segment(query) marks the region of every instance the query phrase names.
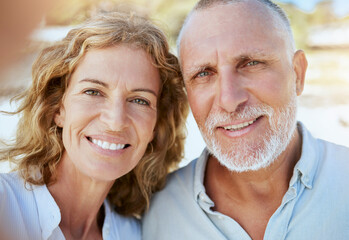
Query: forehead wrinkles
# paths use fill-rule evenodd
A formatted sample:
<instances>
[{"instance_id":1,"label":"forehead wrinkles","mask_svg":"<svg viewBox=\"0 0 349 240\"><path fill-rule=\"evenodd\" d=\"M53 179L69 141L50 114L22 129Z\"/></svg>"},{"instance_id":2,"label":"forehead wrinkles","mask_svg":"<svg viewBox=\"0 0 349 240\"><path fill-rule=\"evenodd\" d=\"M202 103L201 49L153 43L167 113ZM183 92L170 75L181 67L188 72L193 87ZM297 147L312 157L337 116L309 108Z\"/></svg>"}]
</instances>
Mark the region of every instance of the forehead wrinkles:
<instances>
[{"instance_id":1,"label":"forehead wrinkles","mask_svg":"<svg viewBox=\"0 0 349 240\"><path fill-rule=\"evenodd\" d=\"M254 26L256 37L259 38L257 29L262 26L275 36L278 35L284 42L290 37L287 28L279 16L263 4L255 1L249 1L247 2L243 2L215 5L206 9L202 9L192 12L184 26L181 38L178 47L179 56L182 57L184 46L190 45L190 47L184 51L190 51L192 47L190 44L194 44L197 40L201 40L203 37L206 38L214 37L216 35L222 30L219 26L224 26L232 31L230 34L238 35L243 34L247 31L246 27L250 26L250 30ZM181 59L181 60L183 64L183 59Z\"/></svg>"},{"instance_id":2,"label":"forehead wrinkles","mask_svg":"<svg viewBox=\"0 0 349 240\"><path fill-rule=\"evenodd\" d=\"M268 26L270 30L285 30L284 24L282 22L270 9L258 2L240 2L238 3L233 3L213 6L209 8L193 12L186 25L183 34L183 40L194 36L191 32L193 31L207 35L207 37L213 36L221 29L217 29L218 26L225 25L235 29L243 31L245 26L254 26L257 28L261 26Z\"/></svg>"}]
</instances>

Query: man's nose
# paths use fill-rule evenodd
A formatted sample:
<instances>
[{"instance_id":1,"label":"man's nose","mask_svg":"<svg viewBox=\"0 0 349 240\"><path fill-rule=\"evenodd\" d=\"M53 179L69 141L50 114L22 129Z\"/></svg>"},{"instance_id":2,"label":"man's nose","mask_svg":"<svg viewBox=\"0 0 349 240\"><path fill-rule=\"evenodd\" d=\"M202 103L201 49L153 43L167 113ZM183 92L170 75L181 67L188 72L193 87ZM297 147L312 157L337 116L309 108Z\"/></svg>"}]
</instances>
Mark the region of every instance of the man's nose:
<instances>
[{"instance_id":1,"label":"man's nose","mask_svg":"<svg viewBox=\"0 0 349 240\"><path fill-rule=\"evenodd\" d=\"M106 102L106 105L101 114L100 119L107 126L110 131L121 131L125 129L127 127L129 120L127 108L127 102L120 99L119 100L115 100L112 102L110 101Z\"/></svg>"},{"instance_id":2,"label":"man's nose","mask_svg":"<svg viewBox=\"0 0 349 240\"><path fill-rule=\"evenodd\" d=\"M217 95L218 93L217 99L219 107L228 112L234 112L241 105L245 104L248 100L248 92L245 86L244 87L243 77L239 76L239 73L233 72L235 71L230 68L221 71L219 78L217 89Z\"/></svg>"}]
</instances>

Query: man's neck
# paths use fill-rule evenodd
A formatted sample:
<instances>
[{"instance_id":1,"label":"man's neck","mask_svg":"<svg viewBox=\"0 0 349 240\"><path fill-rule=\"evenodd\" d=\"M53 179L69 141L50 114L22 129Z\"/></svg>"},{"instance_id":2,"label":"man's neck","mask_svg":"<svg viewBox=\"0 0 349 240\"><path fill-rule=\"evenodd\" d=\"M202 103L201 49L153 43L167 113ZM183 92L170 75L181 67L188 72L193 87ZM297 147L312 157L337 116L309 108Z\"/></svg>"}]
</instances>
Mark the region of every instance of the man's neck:
<instances>
[{"instance_id":1,"label":"man's neck","mask_svg":"<svg viewBox=\"0 0 349 240\"><path fill-rule=\"evenodd\" d=\"M267 168L256 171L251 171L240 173L232 172L220 164L217 159L212 156L208 159L205 175L204 182L207 194L215 202L214 210L218 211L226 215L231 217L235 220L251 235L256 234L252 239L262 239L268 221L272 215L280 205L283 197L288 189L290 180L292 176L294 167L300 157L302 141L297 129L290 143L284 152L276 159L272 165ZM255 229L260 228L260 233L250 233L249 229Z\"/></svg>"}]
</instances>

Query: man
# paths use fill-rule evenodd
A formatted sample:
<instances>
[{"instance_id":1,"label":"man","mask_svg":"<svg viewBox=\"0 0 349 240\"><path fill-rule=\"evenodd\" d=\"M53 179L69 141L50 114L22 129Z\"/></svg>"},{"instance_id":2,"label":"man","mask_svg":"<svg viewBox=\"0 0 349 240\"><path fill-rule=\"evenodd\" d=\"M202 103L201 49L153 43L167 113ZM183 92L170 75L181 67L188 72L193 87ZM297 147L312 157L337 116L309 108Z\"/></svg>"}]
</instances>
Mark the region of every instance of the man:
<instances>
[{"instance_id":1,"label":"man","mask_svg":"<svg viewBox=\"0 0 349 240\"><path fill-rule=\"evenodd\" d=\"M210 239L214 240L225 239L263 239L278 240L282 239L309 240L349 239L349 196L347 175L349 177L349 149L313 138L304 126L296 121L296 99L303 91L307 62L303 50L295 51L294 43L288 19L283 11L269 0L201 0L189 15L181 31L178 41L179 55L190 106L207 146L200 157L170 176L166 188L155 196L149 211L143 219L143 240L167 239Z\"/></svg>"}]
</instances>

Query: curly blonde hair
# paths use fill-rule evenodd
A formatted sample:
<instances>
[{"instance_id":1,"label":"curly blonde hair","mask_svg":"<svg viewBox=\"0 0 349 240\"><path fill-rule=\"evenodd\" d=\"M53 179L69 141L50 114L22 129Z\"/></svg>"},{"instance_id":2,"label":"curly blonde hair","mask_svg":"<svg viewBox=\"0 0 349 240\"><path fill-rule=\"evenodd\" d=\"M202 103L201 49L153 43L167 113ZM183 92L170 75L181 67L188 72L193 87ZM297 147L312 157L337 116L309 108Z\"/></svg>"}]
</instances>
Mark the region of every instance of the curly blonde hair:
<instances>
[{"instance_id":1,"label":"curly blonde hair","mask_svg":"<svg viewBox=\"0 0 349 240\"><path fill-rule=\"evenodd\" d=\"M1 159L6 159L15 163L21 175L27 182L38 185L51 184L56 180L56 168L61 158L64 149L62 141L62 129L56 126L53 118L60 106L71 75L86 52L94 48L104 48L119 44L125 44L142 49L151 56L154 65L158 68L162 84L157 109L158 114L152 142L148 146L144 155L136 167L130 172L116 180L108 195L108 199L114 204L117 212L124 215L141 215L149 205L150 195L164 187L167 174L182 159L184 151L184 142L186 133L185 124L189 109L177 58L169 52L169 46L163 33L148 20L142 17L131 14L115 12L100 14L77 28L70 31L63 40L42 50L33 66L32 73L33 82L31 88L16 98L24 100L15 114L21 114L14 144L1 151ZM35 177L32 172L40 170L41 177Z\"/></svg>"}]
</instances>

